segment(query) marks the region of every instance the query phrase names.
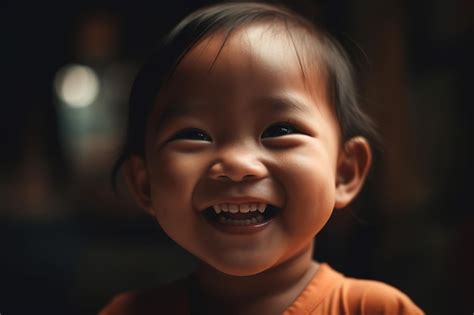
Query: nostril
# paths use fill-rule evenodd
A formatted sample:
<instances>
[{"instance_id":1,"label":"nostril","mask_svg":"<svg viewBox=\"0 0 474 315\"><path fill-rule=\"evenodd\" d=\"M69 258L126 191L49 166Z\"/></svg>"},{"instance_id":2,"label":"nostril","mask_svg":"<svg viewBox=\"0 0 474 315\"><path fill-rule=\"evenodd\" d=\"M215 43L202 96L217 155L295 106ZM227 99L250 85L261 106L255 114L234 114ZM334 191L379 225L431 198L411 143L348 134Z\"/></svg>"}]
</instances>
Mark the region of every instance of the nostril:
<instances>
[{"instance_id":1,"label":"nostril","mask_svg":"<svg viewBox=\"0 0 474 315\"><path fill-rule=\"evenodd\" d=\"M217 179L227 181L232 179L228 176L226 175L219 175L218 174Z\"/></svg>"},{"instance_id":2,"label":"nostril","mask_svg":"<svg viewBox=\"0 0 474 315\"><path fill-rule=\"evenodd\" d=\"M210 167L208 173L209 176L214 179L224 181L234 181L236 182L241 181L252 180L257 178L261 178L266 176L268 171L263 163L256 161L245 159L242 157L238 158L234 157L219 160L213 163Z\"/></svg>"},{"instance_id":3,"label":"nostril","mask_svg":"<svg viewBox=\"0 0 474 315\"><path fill-rule=\"evenodd\" d=\"M242 181L251 180L257 178L257 176L253 175L245 175L241 177L232 176L226 175L218 175L217 178L218 180L227 181Z\"/></svg>"},{"instance_id":4,"label":"nostril","mask_svg":"<svg viewBox=\"0 0 474 315\"><path fill-rule=\"evenodd\" d=\"M227 181L245 181L252 180L257 178L257 176L253 175L245 175L241 177L236 176L222 175L218 175L217 178L218 180Z\"/></svg>"},{"instance_id":5,"label":"nostril","mask_svg":"<svg viewBox=\"0 0 474 315\"><path fill-rule=\"evenodd\" d=\"M257 178L257 176L253 175L245 175L243 178L243 180L251 180Z\"/></svg>"}]
</instances>

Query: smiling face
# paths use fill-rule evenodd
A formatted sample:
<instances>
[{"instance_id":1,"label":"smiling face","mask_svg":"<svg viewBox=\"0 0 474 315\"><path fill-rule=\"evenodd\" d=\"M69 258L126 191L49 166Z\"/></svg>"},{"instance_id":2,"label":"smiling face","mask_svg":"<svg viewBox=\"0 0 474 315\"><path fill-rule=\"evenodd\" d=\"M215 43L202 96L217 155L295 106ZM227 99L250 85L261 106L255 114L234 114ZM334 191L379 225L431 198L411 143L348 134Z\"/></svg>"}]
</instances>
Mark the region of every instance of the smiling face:
<instances>
[{"instance_id":1,"label":"smiling face","mask_svg":"<svg viewBox=\"0 0 474 315\"><path fill-rule=\"evenodd\" d=\"M225 273L233 275L252 275L276 266L292 258L304 249L310 250L313 238L327 222L335 205L343 206L347 202L337 203L337 181L341 142L338 124L333 108L327 101L325 81L316 66L303 75L297 56L289 38L285 34L269 31L267 26L252 26L235 32L222 47L223 35L214 34L200 42L188 52L169 81L160 92L155 108L149 120L146 141L145 159L137 158L131 164L131 186L141 205L157 219L164 230L174 241L204 262ZM263 214L254 210L259 204L267 205ZM216 214L213 205L219 212L222 206L233 211ZM243 214L231 214L239 206Z\"/></svg>"}]
</instances>

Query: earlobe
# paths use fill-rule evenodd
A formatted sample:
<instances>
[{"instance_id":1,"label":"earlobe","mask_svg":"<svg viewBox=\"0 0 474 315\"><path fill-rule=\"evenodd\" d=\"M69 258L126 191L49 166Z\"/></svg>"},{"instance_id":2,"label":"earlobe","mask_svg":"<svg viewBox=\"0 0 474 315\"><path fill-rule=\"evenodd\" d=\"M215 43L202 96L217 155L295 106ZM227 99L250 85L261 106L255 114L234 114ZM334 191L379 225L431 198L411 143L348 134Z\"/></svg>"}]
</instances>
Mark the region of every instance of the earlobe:
<instances>
[{"instance_id":1,"label":"earlobe","mask_svg":"<svg viewBox=\"0 0 474 315\"><path fill-rule=\"evenodd\" d=\"M357 195L361 189L366 178L372 162L372 155L369 143L364 137L353 137L345 143L344 147L339 156L337 168L336 185L335 208L342 208L348 205Z\"/></svg>"},{"instance_id":2,"label":"earlobe","mask_svg":"<svg viewBox=\"0 0 474 315\"><path fill-rule=\"evenodd\" d=\"M137 204L147 212L153 214L151 205L150 190L148 175L144 159L141 157L136 155L132 155L125 163L124 168L124 173L128 189L131 195Z\"/></svg>"}]
</instances>

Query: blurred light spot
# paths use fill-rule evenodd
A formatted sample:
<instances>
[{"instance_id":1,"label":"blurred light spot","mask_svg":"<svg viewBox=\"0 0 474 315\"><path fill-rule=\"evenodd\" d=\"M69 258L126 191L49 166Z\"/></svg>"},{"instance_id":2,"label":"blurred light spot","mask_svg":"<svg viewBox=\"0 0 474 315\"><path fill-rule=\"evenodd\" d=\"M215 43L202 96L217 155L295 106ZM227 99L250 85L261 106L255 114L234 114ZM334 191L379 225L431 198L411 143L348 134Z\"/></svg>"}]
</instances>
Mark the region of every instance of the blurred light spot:
<instances>
[{"instance_id":1,"label":"blurred light spot","mask_svg":"<svg viewBox=\"0 0 474 315\"><path fill-rule=\"evenodd\" d=\"M89 67L81 65L68 65L63 68L57 73L54 84L57 96L66 104L72 107L85 107L91 105L97 97L99 90L99 79L95 72Z\"/></svg>"}]
</instances>

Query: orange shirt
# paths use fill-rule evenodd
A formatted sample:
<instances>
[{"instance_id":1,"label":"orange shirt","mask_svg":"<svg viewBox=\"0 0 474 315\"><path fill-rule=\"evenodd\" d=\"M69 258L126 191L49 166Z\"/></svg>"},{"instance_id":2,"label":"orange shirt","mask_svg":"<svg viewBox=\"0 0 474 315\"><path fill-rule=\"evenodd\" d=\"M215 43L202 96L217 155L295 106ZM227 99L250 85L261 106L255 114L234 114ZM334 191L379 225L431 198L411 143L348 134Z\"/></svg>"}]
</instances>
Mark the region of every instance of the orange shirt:
<instances>
[{"instance_id":1,"label":"orange shirt","mask_svg":"<svg viewBox=\"0 0 474 315\"><path fill-rule=\"evenodd\" d=\"M293 303L284 311L283 315L317 315L366 314L370 315L379 314L397 315L402 314L425 314L407 296L395 288L383 283L376 281L348 278L335 271L328 264L322 263L308 285ZM99 315L129 315L170 314L182 315L190 314L188 290L189 286L189 278L176 282L162 289L140 292L124 293L114 298L111 303L102 310Z\"/></svg>"}]
</instances>

